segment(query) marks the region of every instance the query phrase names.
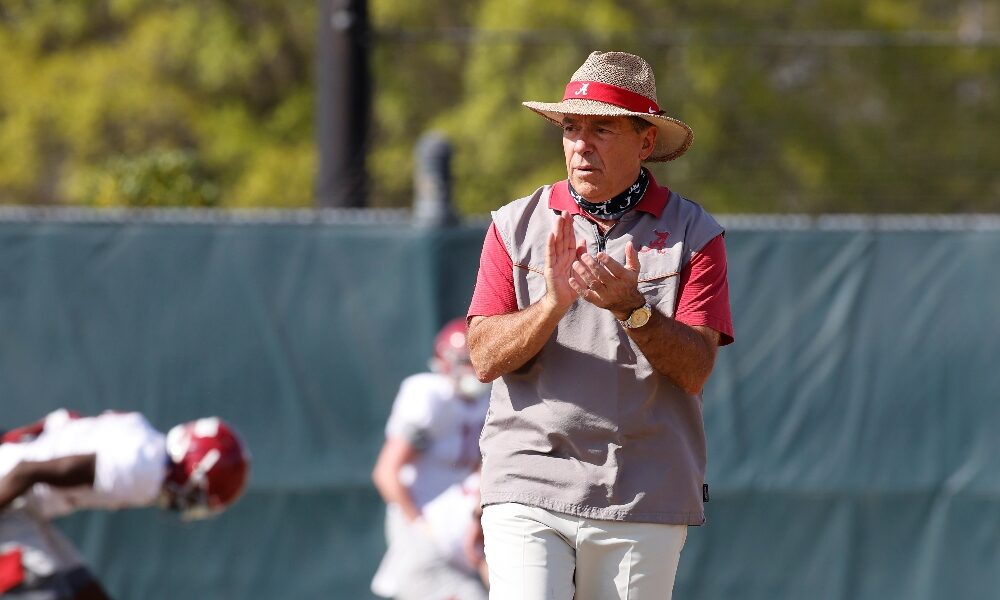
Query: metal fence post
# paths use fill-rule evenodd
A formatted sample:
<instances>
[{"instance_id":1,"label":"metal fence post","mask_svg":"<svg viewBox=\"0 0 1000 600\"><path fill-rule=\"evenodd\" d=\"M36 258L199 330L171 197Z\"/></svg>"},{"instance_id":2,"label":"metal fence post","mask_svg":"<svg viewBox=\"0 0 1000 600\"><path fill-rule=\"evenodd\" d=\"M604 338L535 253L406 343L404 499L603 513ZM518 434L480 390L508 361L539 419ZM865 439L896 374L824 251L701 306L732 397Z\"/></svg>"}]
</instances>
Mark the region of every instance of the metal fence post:
<instances>
[{"instance_id":1,"label":"metal fence post","mask_svg":"<svg viewBox=\"0 0 1000 600\"><path fill-rule=\"evenodd\" d=\"M452 147L450 143L441 133L429 132L422 135L415 148L415 158L414 181L415 195L413 209L413 219L415 224L427 226L447 226L456 224L458 220L451 202L451 165Z\"/></svg>"}]
</instances>

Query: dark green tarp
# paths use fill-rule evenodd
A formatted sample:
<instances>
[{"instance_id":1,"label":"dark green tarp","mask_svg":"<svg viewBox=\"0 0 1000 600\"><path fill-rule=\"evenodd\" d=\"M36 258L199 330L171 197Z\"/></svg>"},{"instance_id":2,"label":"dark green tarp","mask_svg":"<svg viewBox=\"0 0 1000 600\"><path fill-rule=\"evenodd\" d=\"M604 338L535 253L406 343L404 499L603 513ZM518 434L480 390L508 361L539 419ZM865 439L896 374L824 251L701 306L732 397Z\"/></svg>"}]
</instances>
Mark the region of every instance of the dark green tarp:
<instances>
[{"instance_id":1,"label":"dark green tarp","mask_svg":"<svg viewBox=\"0 0 1000 600\"><path fill-rule=\"evenodd\" d=\"M141 410L162 430L179 421L216 413L235 424L252 448L253 470L248 494L216 521L188 524L153 509L80 515L59 521L116 598L162 600L184 597L218 600L364 598L382 549L382 505L369 479L395 389L402 378L425 367L433 334L444 321L465 311L473 287L484 225L441 230L415 229L402 220L342 223L334 219L190 219L131 214L109 219L26 218L0 221L0 428L22 424L62 405L88 414L111 408ZM704 398L710 450L708 525L691 531L681 562L676 594L678 599L993 599L1000 595L1000 228L903 219L888 226L863 218L846 227L828 227L792 220L731 226L727 239L737 343L722 350Z\"/></svg>"}]
</instances>

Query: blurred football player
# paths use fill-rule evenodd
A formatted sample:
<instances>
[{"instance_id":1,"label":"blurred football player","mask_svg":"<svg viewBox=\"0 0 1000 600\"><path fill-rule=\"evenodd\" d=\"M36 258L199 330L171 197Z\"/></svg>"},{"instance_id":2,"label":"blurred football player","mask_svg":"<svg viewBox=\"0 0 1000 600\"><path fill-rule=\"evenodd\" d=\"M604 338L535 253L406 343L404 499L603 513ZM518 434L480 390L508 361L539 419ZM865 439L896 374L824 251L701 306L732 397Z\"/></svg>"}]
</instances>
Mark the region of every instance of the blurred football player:
<instances>
[{"instance_id":1,"label":"blurred football player","mask_svg":"<svg viewBox=\"0 0 1000 600\"><path fill-rule=\"evenodd\" d=\"M485 418L488 402L488 387L477 380L471 366L466 336L466 323L463 317L447 323L436 336L430 372L410 376L402 382L385 429L386 438L373 471L373 481L387 505L386 528L388 549L372 582L372 589L377 595L404 600L411 598L425 600L478 600L486 598L486 589L480 576L481 554L467 548L478 531L478 517L473 514L478 505L477 473L480 460L478 440Z\"/></svg>"},{"instance_id":2,"label":"blurred football player","mask_svg":"<svg viewBox=\"0 0 1000 600\"><path fill-rule=\"evenodd\" d=\"M180 513L183 519L202 519L220 512L237 500L246 485L250 458L234 429L218 418L205 418L175 426L165 435L152 427L142 414L109 412L93 417L81 417L65 409L51 413L37 423L5 433L0 442L0 595L10 598L100 600L109 597L85 567L70 543L48 524L50 520L82 509L116 509L157 505Z\"/></svg>"}]
</instances>

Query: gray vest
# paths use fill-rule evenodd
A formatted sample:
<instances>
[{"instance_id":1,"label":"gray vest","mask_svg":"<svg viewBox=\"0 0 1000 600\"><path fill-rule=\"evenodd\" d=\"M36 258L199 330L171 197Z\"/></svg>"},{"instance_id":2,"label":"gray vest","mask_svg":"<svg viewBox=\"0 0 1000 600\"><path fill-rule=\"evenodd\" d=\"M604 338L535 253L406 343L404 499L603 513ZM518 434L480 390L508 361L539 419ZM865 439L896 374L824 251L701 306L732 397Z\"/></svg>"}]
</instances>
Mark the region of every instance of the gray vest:
<instances>
[{"instance_id":1,"label":"gray vest","mask_svg":"<svg viewBox=\"0 0 1000 600\"><path fill-rule=\"evenodd\" d=\"M695 525L705 522L701 495L707 457L700 396L691 396L653 369L610 312L577 299L540 352L522 367L495 381L482 439L482 504L514 502L596 519ZM586 239L591 255L602 249L624 265L625 243L631 240L640 253L639 289L655 310L672 317L676 310L679 273L695 253L724 229L698 205L672 192L660 218L634 210L624 215L603 240L594 224L581 215L574 218L576 240ZM558 213L548 207L549 185L492 213L494 222L513 262L513 280L519 308L526 308L545 295L544 267L547 237Z\"/></svg>"}]
</instances>

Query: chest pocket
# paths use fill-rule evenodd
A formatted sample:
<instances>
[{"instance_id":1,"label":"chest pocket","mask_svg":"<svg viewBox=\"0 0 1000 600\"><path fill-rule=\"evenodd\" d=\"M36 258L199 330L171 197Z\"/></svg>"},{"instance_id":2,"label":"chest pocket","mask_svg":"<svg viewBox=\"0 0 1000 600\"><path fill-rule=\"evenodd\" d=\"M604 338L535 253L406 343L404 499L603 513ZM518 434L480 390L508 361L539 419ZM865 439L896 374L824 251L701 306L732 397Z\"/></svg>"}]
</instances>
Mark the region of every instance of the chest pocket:
<instances>
[{"instance_id":1,"label":"chest pocket","mask_svg":"<svg viewBox=\"0 0 1000 600\"><path fill-rule=\"evenodd\" d=\"M681 263L680 257L683 250L683 244L678 244L661 252L639 253L641 271L639 275L638 288L649 303L667 316L673 316L677 305Z\"/></svg>"},{"instance_id":2,"label":"chest pocket","mask_svg":"<svg viewBox=\"0 0 1000 600\"><path fill-rule=\"evenodd\" d=\"M647 301L660 312L668 316L673 316L676 310L679 276L677 272L648 279L644 279L641 274L638 288Z\"/></svg>"}]
</instances>

